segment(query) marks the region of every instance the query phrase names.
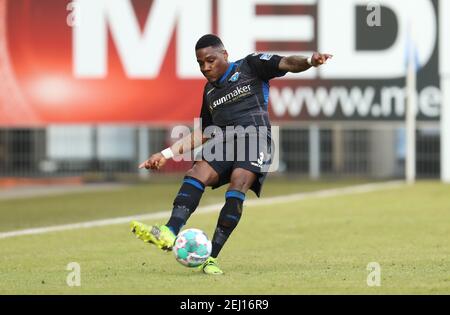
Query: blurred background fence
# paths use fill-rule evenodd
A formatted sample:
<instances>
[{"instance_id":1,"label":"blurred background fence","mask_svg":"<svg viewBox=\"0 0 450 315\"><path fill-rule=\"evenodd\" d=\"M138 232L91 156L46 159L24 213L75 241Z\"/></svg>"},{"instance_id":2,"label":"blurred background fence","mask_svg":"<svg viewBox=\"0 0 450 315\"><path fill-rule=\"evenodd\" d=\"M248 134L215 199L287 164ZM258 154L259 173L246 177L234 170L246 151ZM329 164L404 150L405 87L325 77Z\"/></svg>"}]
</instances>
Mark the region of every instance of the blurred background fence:
<instances>
[{"instance_id":1,"label":"blurred background fence","mask_svg":"<svg viewBox=\"0 0 450 315\"><path fill-rule=\"evenodd\" d=\"M136 166L154 152L158 152L171 143L171 128L165 127L119 126L51 126L46 128L30 129L0 129L0 177L45 177L80 176L96 178L103 180L117 180L120 176L137 177L145 177L148 172L139 172ZM279 174L299 175L314 179L326 177L402 178L405 176L404 166L405 158L405 133L403 123L350 123L343 123L288 125L281 125L279 135ZM440 171L440 136L439 123L419 123L416 133L416 170L418 178L438 178ZM170 161L163 172L168 173L181 172L189 168L192 162L178 162Z\"/></svg>"}]
</instances>

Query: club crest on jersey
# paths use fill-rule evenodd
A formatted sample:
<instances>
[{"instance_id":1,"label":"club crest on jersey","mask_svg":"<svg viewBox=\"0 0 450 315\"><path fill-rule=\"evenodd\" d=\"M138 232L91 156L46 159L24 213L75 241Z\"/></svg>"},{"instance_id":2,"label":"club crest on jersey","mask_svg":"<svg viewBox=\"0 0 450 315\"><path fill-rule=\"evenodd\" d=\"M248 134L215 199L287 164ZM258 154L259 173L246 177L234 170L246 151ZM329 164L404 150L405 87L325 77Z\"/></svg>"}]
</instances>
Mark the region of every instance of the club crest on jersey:
<instances>
[{"instance_id":1,"label":"club crest on jersey","mask_svg":"<svg viewBox=\"0 0 450 315\"><path fill-rule=\"evenodd\" d=\"M234 82L238 81L240 74L240 72L235 72L237 73L233 74L229 80L230 82Z\"/></svg>"},{"instance_id":2,"label":"club crest on jersey","mask_svg":"<svg viewBox=\"0 0 450 315\"><path fill-rule=\"evenodd\" d=\"M273 54L265 53L261 55L260 58L262 60L270 60L272 58Z\"/></svg>"}]
</instances>

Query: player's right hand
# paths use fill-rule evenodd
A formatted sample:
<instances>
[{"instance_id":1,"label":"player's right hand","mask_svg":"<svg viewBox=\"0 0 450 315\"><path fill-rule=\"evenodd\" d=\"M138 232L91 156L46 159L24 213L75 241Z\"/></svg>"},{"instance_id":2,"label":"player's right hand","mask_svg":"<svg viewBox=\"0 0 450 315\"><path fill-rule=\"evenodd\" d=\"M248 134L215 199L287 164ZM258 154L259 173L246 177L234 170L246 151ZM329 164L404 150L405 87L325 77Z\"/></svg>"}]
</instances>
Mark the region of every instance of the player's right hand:
<instances>
[{"instance_id":1,"label":"player's right hand","mask_svg":"<svg viewBox=\"0 0 450 315\"><path fill-rule=\"evenodd\" d=\"M143 168L147 169L158 170L162 167L163 167L167 160L161 153L157 153L155 154L154 154L147 160L139 165L140 170L141 169Z\"/></svg>"}]
</instances>

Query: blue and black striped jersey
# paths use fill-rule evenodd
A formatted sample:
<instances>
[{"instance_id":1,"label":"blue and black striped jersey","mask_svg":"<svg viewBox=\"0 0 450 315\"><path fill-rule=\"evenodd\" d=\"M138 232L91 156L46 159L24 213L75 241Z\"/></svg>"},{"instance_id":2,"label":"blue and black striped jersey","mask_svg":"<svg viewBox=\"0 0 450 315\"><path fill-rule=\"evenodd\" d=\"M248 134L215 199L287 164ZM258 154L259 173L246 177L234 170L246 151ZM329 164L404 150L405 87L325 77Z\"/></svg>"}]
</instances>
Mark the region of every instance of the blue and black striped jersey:
<instances>
[{"instance_id":1,"label":"blue and black striped jersey","mask_svg":"<svg viewBox=\"0 0 450 315\"><path fill-rule=\"evenodd\" d=\"M202 119L202 129L212 125L220 127L233 126L266 126L270 127L270 122L268 112L269 90L269 80L285 75L287 73L279 70L279 63L282 57L277 55L267 54L259 54L255 53L235 62L230 63L229 67L225 74L217 81L213 83L208 82L205 87L203 97L203 102L200 116Z\"/></svg>"}]
</instances>

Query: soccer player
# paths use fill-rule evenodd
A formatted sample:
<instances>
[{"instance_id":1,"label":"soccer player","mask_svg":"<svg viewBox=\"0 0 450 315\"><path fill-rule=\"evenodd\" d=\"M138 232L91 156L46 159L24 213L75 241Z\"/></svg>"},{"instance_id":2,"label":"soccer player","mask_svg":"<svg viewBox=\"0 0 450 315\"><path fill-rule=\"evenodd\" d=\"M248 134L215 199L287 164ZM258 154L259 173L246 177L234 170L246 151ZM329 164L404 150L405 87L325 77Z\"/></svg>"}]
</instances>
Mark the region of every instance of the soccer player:
<instances>
[{"instance_id":1,"label":"soccer player","mask_svg":"<svg viewBox=\"0 0 450 315\"><path fill-rule=\"evenodd\" d=\"M205 274L218 275L223 274L217 263L219 253L241 218L244 200L249 189L254 191L258 197L272 159L271 154L270 122L268 112L269 80L282 76L289 72L298 73L323 64L333 55L316 53L309 58L301 56L279 56L266 53L260 54L256 53L234 62L228 61L228 54L220 38L209 33L200 38L196 44L195 51L200 70L207 80L204 90L200 115L202 126L161 152L154 154L138 167L157 170L164 166L167 160L190 151L203 144L201 159L195 161L191 169L187 171L180 189L174 201L171 217L165 225L155 225L149 226L136 221L131 222L131 231L140 239L166 251L172 249L176 236L197 207L206 187L216 188L229 183L225 198L225 204L221 210L212 240L212 254L200 268ZM256 156L237 148L235 142L230 150L229 142L240 138L244 139L244 150L248 150L255 138L250 136L252 132L241 134L235 132L230 136L227 127L241 126L245 128L252 127L258 139L266 139L266 141L258 141Z\"/></svg>"}]
</instances>

